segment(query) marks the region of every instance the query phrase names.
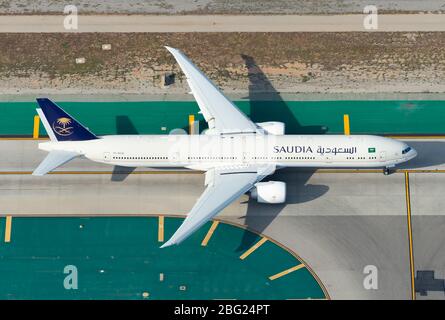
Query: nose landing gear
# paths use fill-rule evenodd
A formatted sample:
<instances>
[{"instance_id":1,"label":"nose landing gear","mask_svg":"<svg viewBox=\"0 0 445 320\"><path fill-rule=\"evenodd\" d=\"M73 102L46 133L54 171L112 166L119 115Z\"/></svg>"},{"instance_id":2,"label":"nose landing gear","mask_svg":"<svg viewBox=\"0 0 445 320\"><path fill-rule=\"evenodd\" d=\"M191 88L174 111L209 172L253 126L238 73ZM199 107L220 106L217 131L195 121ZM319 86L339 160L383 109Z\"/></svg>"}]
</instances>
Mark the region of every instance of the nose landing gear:
<instances>
[{"instance_id":1,"label":"nose landing gear","mask_svg":"<svg viewBox=\"0 0 445 320\"><path fill-rule=\"evenodd\" d=\"M386 166L383 170L383 174L386 175L390 175L391 173L391 168L387 167Z\"/></svg>"}]
</instances>

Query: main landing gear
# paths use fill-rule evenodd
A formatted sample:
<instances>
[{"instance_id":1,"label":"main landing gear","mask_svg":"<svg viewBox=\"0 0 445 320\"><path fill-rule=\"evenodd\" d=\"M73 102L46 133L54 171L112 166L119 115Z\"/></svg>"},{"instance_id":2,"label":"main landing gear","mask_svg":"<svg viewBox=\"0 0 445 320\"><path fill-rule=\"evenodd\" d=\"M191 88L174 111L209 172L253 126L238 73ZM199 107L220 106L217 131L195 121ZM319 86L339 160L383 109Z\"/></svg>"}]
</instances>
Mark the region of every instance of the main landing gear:
<instances>
[{"instance_id":1,"label":"main landing gear","mask_svg":"<svg viewBox=\"0 0 445 320\"><path fill-rule=\"evenodd\" d=\"M390 175L391 173L391 168L387 167L386 166L383 170L383 174L386 175Z\"/></svg>"}]
</instances>

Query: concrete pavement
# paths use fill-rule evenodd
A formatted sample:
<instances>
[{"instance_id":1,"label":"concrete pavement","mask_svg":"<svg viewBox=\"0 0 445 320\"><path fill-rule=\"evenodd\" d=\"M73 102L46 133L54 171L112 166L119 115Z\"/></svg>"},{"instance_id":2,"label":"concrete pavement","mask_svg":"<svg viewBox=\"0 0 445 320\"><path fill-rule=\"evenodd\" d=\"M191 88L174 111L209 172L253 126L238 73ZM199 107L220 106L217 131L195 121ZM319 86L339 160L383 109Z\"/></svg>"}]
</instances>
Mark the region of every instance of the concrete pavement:
<instances>
[{"instance_id":1,"label":"concrete pavement","mask_svg":"<svg viewBox=\"0 0 445 320\"><path fill-rule=\"evenodd\" d=\"M64 25L65 15L10 15L0 16L0 32L7 33L53 33L68 32L72 33L83 32L117 32L121 33L150 32L294 32L357 32L368 31L363 25L365 14L350 14L346 15L234 15L150 15L78 15L78 30L65 30ZM445 31L445 15L439 14L379 14L378 19L378 29L369 32L422 32Z\"/></svg>"}]
</instances>

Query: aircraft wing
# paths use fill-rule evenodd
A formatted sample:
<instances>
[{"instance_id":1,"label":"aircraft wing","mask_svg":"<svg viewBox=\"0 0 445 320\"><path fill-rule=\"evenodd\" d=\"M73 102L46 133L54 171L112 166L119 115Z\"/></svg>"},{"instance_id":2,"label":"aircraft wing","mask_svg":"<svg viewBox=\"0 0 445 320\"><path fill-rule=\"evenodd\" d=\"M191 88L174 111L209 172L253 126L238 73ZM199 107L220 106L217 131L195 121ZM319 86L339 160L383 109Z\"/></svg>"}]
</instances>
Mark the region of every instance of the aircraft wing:
<instances>
[{"instance_id":1,"label":"aircraft wing","mask_svg":"<svg viewBox=\"0 0 445 320\"><path fill-rule=\"evenodd\" d=\"M209 126L209 129L213 129L218 133L253 133L257 132L257 126L229 100L180 50L170 47L166 47L168 51L172 53L185 75L189 86L198 104L203 115Z\"/></svg>"},{"instance_id":2,"label":"aircraft wing","mask_svg":"<svg viewBox=\"0 0 445 320\"><path fill-rule=\"evenodd\" d=\"M180 243L213 217L239 197L248 191L258 182L268 175L272 174L275 170L275 165L267 165L263 166L247 166L244 168L217 168L209 170L206 174L206 183L207 187L190 212L182 224L169 240L160 247L162 248Z\"/></svg>"}]
</instances>

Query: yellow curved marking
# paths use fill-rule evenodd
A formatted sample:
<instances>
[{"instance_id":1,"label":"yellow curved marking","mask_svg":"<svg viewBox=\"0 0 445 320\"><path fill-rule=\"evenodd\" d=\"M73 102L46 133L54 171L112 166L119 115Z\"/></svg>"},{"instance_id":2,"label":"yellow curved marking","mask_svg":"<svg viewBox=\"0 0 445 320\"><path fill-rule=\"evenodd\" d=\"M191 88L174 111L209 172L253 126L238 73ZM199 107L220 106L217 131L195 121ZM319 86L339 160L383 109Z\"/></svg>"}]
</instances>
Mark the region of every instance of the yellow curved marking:
<instances>
[{"instance_id":1,"label":"yellow curved marking","mask_svg":"<svg viewBox=\"0 0 445 320\"><path fill-rule=\"evenodd\" d=\"M285 270L281 272L276 274L269 277L270 280L274 280L286 275L293 272L305 267L304 263L300 264L291 268Z\"/></svg>"},{"instance_id":2,"label":"yellow curved marking","mask_svg":"<svg viewBox=\"0 0 445 320\"><path fill-rule=\"evenodd\" d=\"M158 221L158 242L163 242L164 240L164 216L160 215Z\"/></svg>"},{"instance_id":3,"label":"yellow curved marking","mask_svg":"<svg viewBox=\"0 0 445 320\"><path fill-rule=\"evenodd\" d=\"M320 287L325 295L325 299L330 300L330 296L326 288L318 276L306 262L292 250L275 240L259 232L244 225L230 221L226 221L219 219L214 219L213 222L222 223L246 230L266 239L286 251L305 266L305 268L309 271ZM152 217L159 216L159 214L144 214L146 215L122 213L124 214L95 215L77 214L64 214L63 217L125 217L142 217L140 216ZM56 215L40 214L36 215L34 214L23 214L22 217L60 217L60 215ZM179 218L183 219L186 217L184 215L164 214L163 217L175 218Z\"/></svg>"},{"instance_id":4,"label":"yellow curved marking","mask_svg":"<svg viewBox=\"0 0 445 320\"><path fill-rule=\"evenodd\" d=\"M206 235L201 244L201 246L207 246L208 243L215 230L219 223L219 221L213 221L213 222Z\"/></svg>"},{"instance_id":5,"label":"yellow curved marking","mask_svg":"<svg viewBox=\"0 0 445 320\"><path fill-rule=\"evenodd\" d=\"M239 257L241 258L239 259L243 260L247 257L257 249L268 240L264 237L261 239L254 245Z\"/></svg>"},{"instance_id":6,"label":"yellow curved marking","mask_svg":"<svg viewBox=\"0 0 445 320\"><path fill-rule=\"evenodd\" d=\"M11 239L12 220L12 216L6 216L5 232L4 241L4 242L9 243Z\"/></svg>"},{"instance_id":7,"label":"yellow curved marking","mask_svg":"<svg viewBox=\"0 0 445 320\"><path fill-rule=\"evenodd\" d=\"M325 286L321 280L311 267L297 254L293 251L284 245L277 241L247 226L243 225L230 221L226 221L219 219L218 220L222 222L248 231L258 235L259 236L266 238L273 243L289 253L296 259L300 262L305 265L305 267L310 273L322 290L325 296L325 300L331 300L330 296ZM174 217L183 218L183 216L173 215Z\"/></svg>"}]
</instances>

